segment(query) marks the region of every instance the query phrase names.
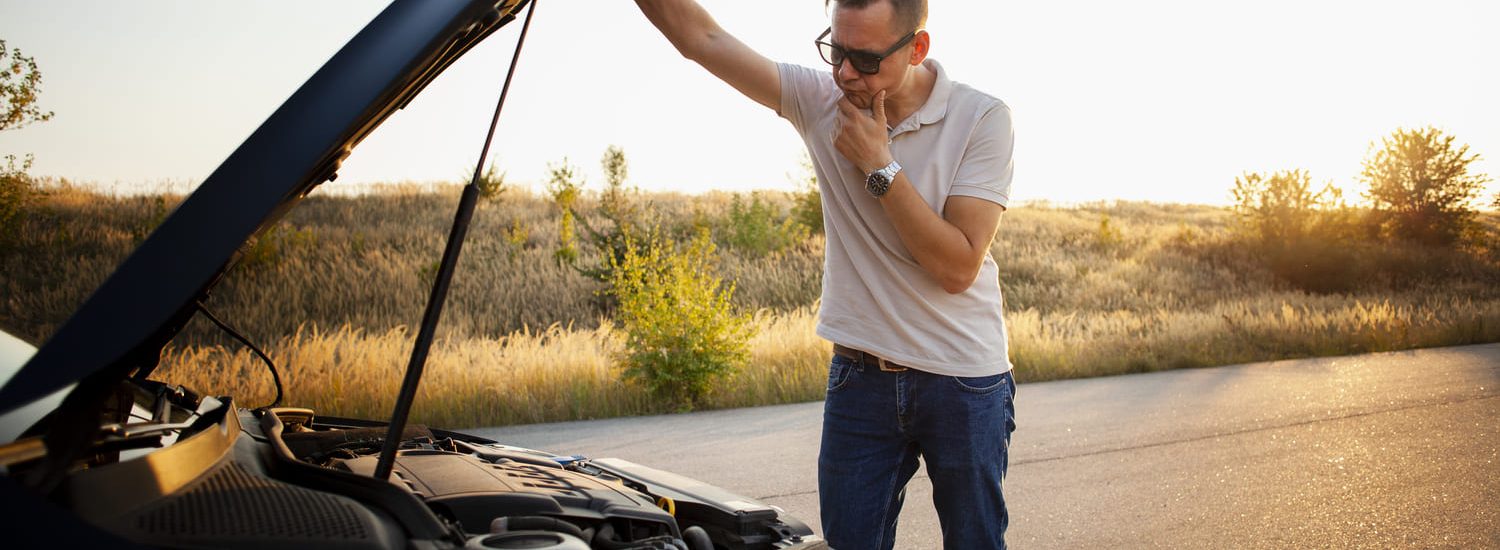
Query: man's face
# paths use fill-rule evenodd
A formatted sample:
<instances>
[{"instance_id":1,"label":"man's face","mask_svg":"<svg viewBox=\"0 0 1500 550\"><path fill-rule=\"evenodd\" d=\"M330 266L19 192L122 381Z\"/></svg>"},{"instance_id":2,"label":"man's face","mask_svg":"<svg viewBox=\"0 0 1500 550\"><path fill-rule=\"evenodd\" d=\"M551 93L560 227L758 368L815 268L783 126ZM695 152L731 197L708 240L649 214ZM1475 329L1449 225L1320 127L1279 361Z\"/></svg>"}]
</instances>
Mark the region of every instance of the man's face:
<instances>
[{"instance_id":1,"label":"man's face","mask_svg":"<svg viewBox=\"0 0 1500 550\"><path fill-rule=\"evenodd\" d=\"M832 17L832 32L828 40L841 48L877 54L884 52L905 37L912 29L896 29L892 23L893 9L889 2L875 2L862 9L835 7ZM912 41L881 60L879 73L872 75L859 72L848 59L832 67L834 80L849 100L857 107L863 109L871 108L876 92L884 89L888 96L896 93L905 81L913 59L912 52L916 41Z\"/></svg>"}]
</instances>

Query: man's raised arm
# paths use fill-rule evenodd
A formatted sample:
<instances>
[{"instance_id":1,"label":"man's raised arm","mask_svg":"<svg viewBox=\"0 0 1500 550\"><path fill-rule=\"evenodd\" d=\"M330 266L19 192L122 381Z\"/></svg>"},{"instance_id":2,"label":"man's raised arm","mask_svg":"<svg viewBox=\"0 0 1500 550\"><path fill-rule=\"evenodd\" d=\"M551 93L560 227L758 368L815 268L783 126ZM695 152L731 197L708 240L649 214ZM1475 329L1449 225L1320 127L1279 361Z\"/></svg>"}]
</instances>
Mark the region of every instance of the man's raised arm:
<instances>
[{"instance_id":1,"label":"man's raised arm","mask_svg":"<svg viewBox=\"0 0 1500 550\"><path fill-rule=\"evenodd\" d=\"M713 74L753 100L774 110L780 111L780 79L776 63L756 52L722 29L704 9L693 0L636 0L638 6L646 16L666 37L683 56L701 65Z\"/></svg>"}]
</instances>

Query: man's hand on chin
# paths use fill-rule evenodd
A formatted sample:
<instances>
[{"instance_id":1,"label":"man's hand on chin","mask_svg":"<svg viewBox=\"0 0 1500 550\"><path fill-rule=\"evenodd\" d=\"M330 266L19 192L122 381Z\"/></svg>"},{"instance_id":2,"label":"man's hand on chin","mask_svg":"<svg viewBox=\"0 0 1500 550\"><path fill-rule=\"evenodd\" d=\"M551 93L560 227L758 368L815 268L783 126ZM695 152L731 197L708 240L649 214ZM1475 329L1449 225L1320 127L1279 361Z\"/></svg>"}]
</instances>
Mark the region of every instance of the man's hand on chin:
<instances>
[{"instance_id":1,"label":"man's hand on chin","mask_svg":"<svg viewBox=\"0 0 1500 550\"><path fill-rule=\"evenodd\" d=\"M846 95L838 101L838 123L834 139L834 145L839 152L865 174L867 174L884 167L893 160L889 147L890 142L885 110L885 90L875 93L872 111L868 114L856 107Z\"/></svg>"}]
</instances>

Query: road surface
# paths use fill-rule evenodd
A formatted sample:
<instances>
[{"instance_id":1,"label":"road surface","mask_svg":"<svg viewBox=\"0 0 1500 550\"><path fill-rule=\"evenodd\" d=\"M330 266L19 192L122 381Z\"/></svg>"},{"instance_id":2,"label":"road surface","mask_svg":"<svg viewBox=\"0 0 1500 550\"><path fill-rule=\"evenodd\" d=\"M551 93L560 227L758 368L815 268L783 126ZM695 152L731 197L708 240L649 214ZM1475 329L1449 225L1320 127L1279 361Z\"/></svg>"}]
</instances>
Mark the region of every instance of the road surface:
<instances>
[{"instance_id":1,"label":"road surface","mask_svg":"<svg viewBox=\"0 0 1500 550\"><path fill-rule=\"evenodd\" d=\"M1297 360L1019 385L1006 495L1012 518L1007 540L1014 548L1405 547L1500 548L1500 343L1333 358ZM821 402L685 414L470 430L509 444L589 457L618 457L693 477L783 508L817 528L816 462L821 416ZM910 485L898 532L897 549L941 548L928 478L920 471Z\"/></svg>"}]
</instances>

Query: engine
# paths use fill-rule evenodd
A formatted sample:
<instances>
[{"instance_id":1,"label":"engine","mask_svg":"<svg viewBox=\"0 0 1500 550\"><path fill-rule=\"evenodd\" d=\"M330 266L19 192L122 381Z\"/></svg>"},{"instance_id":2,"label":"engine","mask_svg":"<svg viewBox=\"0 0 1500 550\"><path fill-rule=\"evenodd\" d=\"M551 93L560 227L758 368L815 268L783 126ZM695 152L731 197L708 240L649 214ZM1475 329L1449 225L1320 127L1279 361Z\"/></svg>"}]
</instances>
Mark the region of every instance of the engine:
<instances>
[{"instance_id":1,"label":"engine","mask_svg":"<svg viewBox=\"0 0 1500 550\"><path fill-rule=\"evenodd\" d=\"M685 550L811 548L818 540L807 526L781 514L780 510L701 482L618 459L589 460L512 447L455 434L436 436L424 427L412 427L405 433L389 481L423 500L434 512L459 526L471 537L469 546L485 548L628 549L678 549ZM304 462L365 477L374 475L385 428L310 429L301 424L281 437L294 456Z\"/></svg>"}]
</instances>

